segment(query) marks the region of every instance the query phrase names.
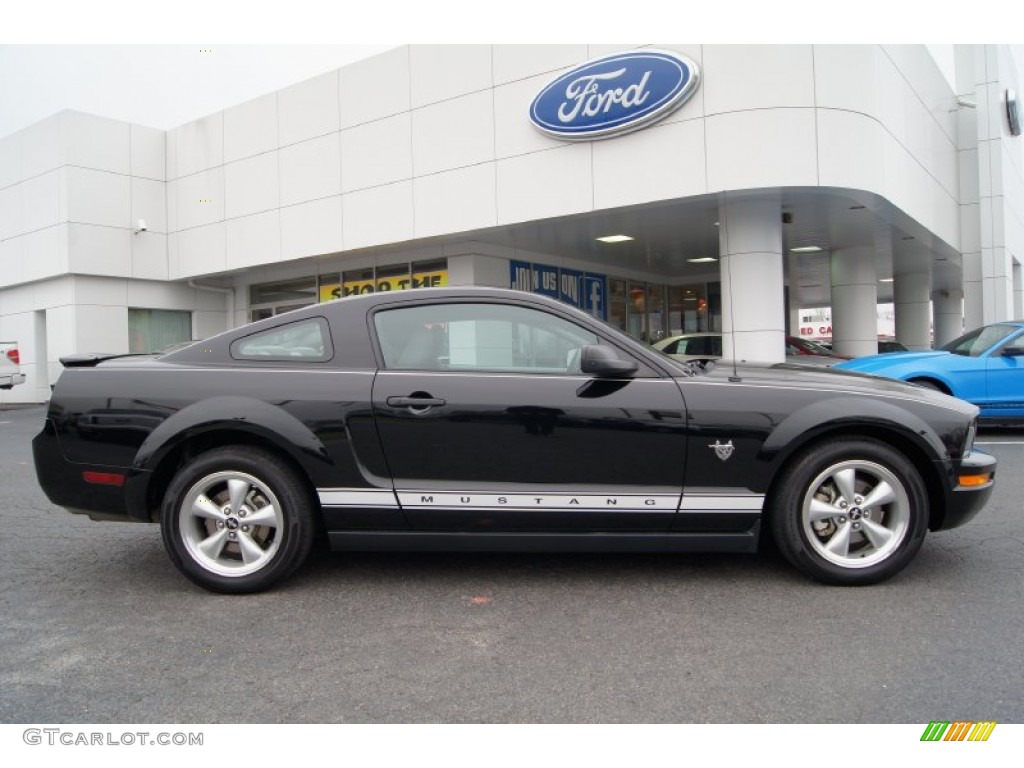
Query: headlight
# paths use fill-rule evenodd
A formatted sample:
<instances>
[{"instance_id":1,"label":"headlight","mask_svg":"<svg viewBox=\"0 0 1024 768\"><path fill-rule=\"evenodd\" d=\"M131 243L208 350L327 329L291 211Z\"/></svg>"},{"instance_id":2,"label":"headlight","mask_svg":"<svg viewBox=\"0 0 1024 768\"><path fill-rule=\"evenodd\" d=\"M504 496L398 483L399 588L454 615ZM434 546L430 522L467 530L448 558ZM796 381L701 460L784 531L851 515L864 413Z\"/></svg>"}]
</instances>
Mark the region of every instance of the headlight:
<instances>
[{"instance_id":1,"label":"headlight","mask_svg":"<svg viewBox=\"0 0 1024 768\"><path fill-rule=\"evenodd\" d=\"M973 419L970 424L966 435L963 452L964 457L972 451L977 431L977 419Z\"/></svg>"}]
</instances>

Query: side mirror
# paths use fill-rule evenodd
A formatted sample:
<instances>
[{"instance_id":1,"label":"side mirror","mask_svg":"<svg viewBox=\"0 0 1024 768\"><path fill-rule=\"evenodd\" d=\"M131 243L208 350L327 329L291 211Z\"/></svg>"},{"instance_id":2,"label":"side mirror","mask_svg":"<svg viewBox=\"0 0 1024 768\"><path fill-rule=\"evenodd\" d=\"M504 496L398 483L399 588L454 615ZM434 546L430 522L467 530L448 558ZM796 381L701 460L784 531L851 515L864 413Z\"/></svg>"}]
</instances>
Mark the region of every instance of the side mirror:
<instances>
[{"instance_id":1,"label":"side mirror","mask_svg":"<svg viewBox=\"0 0 1024 768\"><path fill-rule=\"evenodd\" d=\"M636 373L639 367L636 361L620 359L614 350L610 347L598 345L586 345L582 348L581 361L580 365L582 373L599 377L627 377Z\"/></svg>"},{"instance_id":2,"label":"side mirror","mask_svg":"<svg viewBox=\"0 0 1024 768\"><path fill-rule=\"evenodd\" d=\"M1006 346L1001 352L1001 356L1011 357L1015 357L1024 356L1024 347L1016 346Z\"/></svg>"}]
</instances>

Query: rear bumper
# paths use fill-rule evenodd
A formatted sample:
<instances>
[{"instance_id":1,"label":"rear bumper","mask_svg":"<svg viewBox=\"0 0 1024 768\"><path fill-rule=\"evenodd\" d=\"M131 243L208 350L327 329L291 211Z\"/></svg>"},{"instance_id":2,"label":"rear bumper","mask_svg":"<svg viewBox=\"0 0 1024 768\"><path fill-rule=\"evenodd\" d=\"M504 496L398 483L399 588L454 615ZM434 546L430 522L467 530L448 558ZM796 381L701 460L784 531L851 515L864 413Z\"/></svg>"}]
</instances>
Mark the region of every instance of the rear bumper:
<instances>
[{"instance_id":1,"label":"rear bumper","mask_svg":"<svg viewBox=\"0 0 1024 768\"><path fill-rule=\"evenodd\" d=\"M41 488L52 503L76 514L85 514L97 520L136 521L129 513L127 490L134 476L139 474L129 469L96 464L72 462L68 461L61 452L59 440L53 421L47 419L41 432L33 439L32 446L37 478ZM125 475L125 485L121 486L86 482L85 473L119 473Z\"/></svg>"},{"instance_id":2,"label":"rear bumper","mask_svg":"<svg viewBox=\"0 0 1024 768\"><path fill-rule=\"evenodd\" d=\"M944 530L958 527L968 522L984 507L992 493L997 465L995 457L981 451L975 450L962 460L956 479L956 485L948 495L945 514L942 523L937 529ZM965 481L970 484L960 482Z\"/></svg>"},{"instance_id":3,"label":"rear bumper","mask_svg":"<svg viewBox=\"0 0 1024 768\"><path fill-rule=\"evenodd\" d=\"M0 375L0 389L9 389L16 385L24 383L26 379L26 375L22 373L16 373L12 374L8 374Z\"/></svg>"}]
</instances>

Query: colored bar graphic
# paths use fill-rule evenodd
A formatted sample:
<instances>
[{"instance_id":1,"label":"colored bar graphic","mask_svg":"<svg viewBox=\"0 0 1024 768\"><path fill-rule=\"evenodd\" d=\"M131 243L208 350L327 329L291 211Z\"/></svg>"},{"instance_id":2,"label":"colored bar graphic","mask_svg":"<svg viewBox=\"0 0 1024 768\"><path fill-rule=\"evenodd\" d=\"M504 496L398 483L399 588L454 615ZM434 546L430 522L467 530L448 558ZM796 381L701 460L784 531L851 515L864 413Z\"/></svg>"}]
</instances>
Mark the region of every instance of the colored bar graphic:
<instances>
[{"instance_id":1,"label":"colored bar graphic","mask_svg":"<svg viewBox=\"0 0 1024 768\"><path fill-rule=\"evenodd\" d=\"M995 721L985 721L976 723L972 721L930 721L920 739L922 741L987 741L998 723Z\"/></svg>"}]
</instances>

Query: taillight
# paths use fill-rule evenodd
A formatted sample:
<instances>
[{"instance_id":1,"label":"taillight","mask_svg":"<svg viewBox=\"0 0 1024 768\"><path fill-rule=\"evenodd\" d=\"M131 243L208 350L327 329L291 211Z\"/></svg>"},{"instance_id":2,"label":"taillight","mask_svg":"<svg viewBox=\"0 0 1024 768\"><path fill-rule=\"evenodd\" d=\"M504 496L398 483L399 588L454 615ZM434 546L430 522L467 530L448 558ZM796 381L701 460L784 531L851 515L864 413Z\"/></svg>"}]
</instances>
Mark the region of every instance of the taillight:
<instances>
[{"instance_id":1,"label":"taillight","mask_svg":"<svg viewBox=\"0 0 1024 768\"><path fill-rule=\"evenodd\" d=\"M7 351L6 353L9 360L15 364L20 364L20 357L18 349L14 348Z\"/></svg>"}]
</instances>

